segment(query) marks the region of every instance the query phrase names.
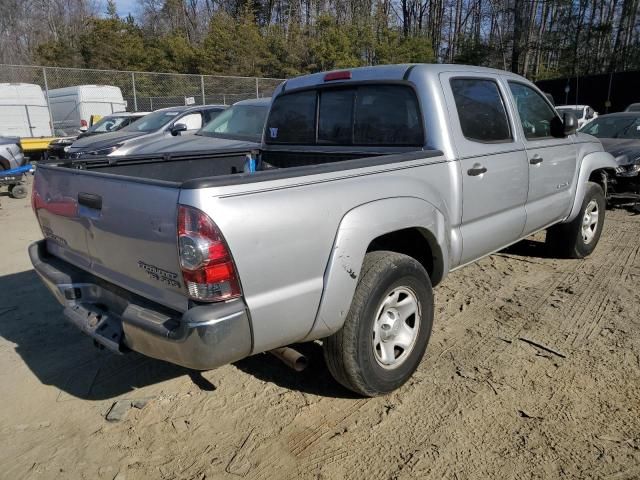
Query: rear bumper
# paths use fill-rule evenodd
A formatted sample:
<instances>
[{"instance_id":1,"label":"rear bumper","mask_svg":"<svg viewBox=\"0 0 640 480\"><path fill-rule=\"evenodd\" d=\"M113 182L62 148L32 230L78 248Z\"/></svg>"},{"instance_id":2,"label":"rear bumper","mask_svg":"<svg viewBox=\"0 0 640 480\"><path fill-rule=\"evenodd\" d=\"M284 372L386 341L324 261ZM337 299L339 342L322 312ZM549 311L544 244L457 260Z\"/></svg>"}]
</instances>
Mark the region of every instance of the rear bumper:
<instances>
[{"instance_id":1,"label":"rear bumper","mask_svg":"<svg viewBox=\"0 0 640 480\"><path fill-rule=\"evenodd\" d=\"M47 253L45 240L30 244L29 254L35 270L59 302L65 307L64 314L67 319L100 344L113 351L121 353L130 349L148 356L198 370L208 370L244 358L250 354L252 347L252 339L249 319L244 301L240 300L225 303L196 306L183 313L167 309L101 279Z\"/></svg>"}]
</instances>

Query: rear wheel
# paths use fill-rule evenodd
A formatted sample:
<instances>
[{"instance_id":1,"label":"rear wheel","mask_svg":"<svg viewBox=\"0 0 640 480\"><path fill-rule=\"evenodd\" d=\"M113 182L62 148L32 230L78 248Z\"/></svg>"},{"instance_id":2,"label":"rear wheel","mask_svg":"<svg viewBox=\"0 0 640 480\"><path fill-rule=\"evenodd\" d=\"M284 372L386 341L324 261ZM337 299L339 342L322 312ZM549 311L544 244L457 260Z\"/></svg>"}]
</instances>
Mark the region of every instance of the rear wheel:
<instances>
[{"instance_id":1,"label":"rear wheel","mask_svg":"<svg viewBox=\"0 0 640 480\"><path fill-rule=\"evenodd\" d=\"M553 226L547 232L547 242L559 256L571 258L583 258L591 254L595 248L601 235L604 223L606 207L606 200L601 186L593 182L588 182L582 206L578 215L572 222Z\"/></svg>"},{"instance_id":2,"label":"rear wheel","mask_svg":"<svg viewBox=\"0 0 640 480\"><path fill-rule=\"evenodd\" d=\"M375 396L386 393L398 388L406 382L417 368L425 352L431 333L433 318L433 295L429 276L420 263L410 257L393 252L380 251L366 254L352 304L342 329L325 340L324 345L325 360L330 371L336 380L348 389L365 396Z\"/></svg>"}]
</instances>

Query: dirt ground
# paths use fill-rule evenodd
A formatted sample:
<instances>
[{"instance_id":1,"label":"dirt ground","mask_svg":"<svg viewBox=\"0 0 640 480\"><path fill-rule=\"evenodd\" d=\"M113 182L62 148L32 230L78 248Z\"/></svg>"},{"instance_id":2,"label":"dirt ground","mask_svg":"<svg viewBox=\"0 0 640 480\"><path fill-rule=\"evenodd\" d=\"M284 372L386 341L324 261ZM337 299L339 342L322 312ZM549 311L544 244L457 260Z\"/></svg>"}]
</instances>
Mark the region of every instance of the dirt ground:
<instances>
[{"instance_id":1,"label":"dirt ground","mask_svg":"<svg viewBox=\"0 0 640 480\"><path fill-rule=\"evenodd\" d=\"M2 237L0 268L0 477L10 479L66 478L79 479L343 479L522 479L595 478L622 480L640 477L640 217L621 209L608 212L604 234L594 255L585 261L547 258L539 235L450 275L436 290L436 323L426 357L411 381L397 392L379 399L359 399L334 383L325 368L319 343L300 346L312 362L304 373L293 372L266 353L202 374L134 354L120 357L95 349L89 339L64 322L62 311L31 269L25 247L41 236L28 202L0 196L0 230ZM122 421L109 422L104 418L115 403L124 410Z\"/></svg>"}]
</instances>

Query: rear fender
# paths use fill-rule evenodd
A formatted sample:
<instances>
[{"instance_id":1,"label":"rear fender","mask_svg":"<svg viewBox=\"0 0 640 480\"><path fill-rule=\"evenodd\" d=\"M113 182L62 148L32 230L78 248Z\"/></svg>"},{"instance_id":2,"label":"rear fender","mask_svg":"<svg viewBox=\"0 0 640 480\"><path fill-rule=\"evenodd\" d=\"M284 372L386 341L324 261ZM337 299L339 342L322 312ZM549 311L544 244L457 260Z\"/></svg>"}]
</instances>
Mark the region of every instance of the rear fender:
<instances>
[{"instance_id":1,"label":"rear fender","mask_svg":"<svg viewBox=\"0 0 640 480\"><path fill-rule=\"evenodd\" d=\"M576 218L580 211L584 198L588 182L591 175L594 171L604 169L615 170L617 164L612 155L606 152L599 151L587 154L583 159L580 165L573 205L570 213L563 223L570 222Z\"/></svg>"},{"instance_id":2,"label":"rear fender","mask_svg":"<svg viewBox=\"0 0 640 480\"><path fill-rule=\"evenodd\" d=\"M439 268L442 276L446 275L449 263L446 232L447 224L445 217L436 207L426 201L412 197L401 197L378 200L357 207L349 211L341 220L324 276L324 290L313 328L305 339L306 341L327 336L340 329L343 324L351 304L367 249L371 242L381 235L409 228L418 228L440 248Z\"/></svg>"}]
</instances>

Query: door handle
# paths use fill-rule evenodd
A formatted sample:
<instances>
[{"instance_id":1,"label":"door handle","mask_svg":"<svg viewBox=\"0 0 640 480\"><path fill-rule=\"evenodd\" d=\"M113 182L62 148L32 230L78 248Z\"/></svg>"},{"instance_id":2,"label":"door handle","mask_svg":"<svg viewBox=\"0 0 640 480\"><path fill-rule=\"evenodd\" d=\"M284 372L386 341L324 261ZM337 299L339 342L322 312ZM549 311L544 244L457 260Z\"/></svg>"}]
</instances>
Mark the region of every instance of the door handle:
<instances>
[{"instance_id":1,"label":"door handle","mask_svg":"<svg viewBox=\"0 0 640 480\"><path fill-rule=\"evenodd\" d=\"M78 204L83 206L89 208L96 210L101 210L102 206L102 197L98 195L94 194L86 193L79 193L77 198L78 200Z\"/></svg>"},{"instance_id":2,"label":"door handle","mask_svg":"<svg viewBox=\"0 0 640 480\"><path fill-rule=\"evenodd\" d=\"M478 176L487 172L487 168L479 164L475 164L472 168L467 171L468 176Z\"/></svg>"},{"instance_id":3,"label":"door handle","mask_svg":"<svg viewBox=\"0 0 640 480\"><path fill-rule=\"evenodd\" d=\"M534 155L529 161L530 164L532 165L536 165L541 163L545 160L543 158L538 155Z\"/></svg>"}]
</instances>

